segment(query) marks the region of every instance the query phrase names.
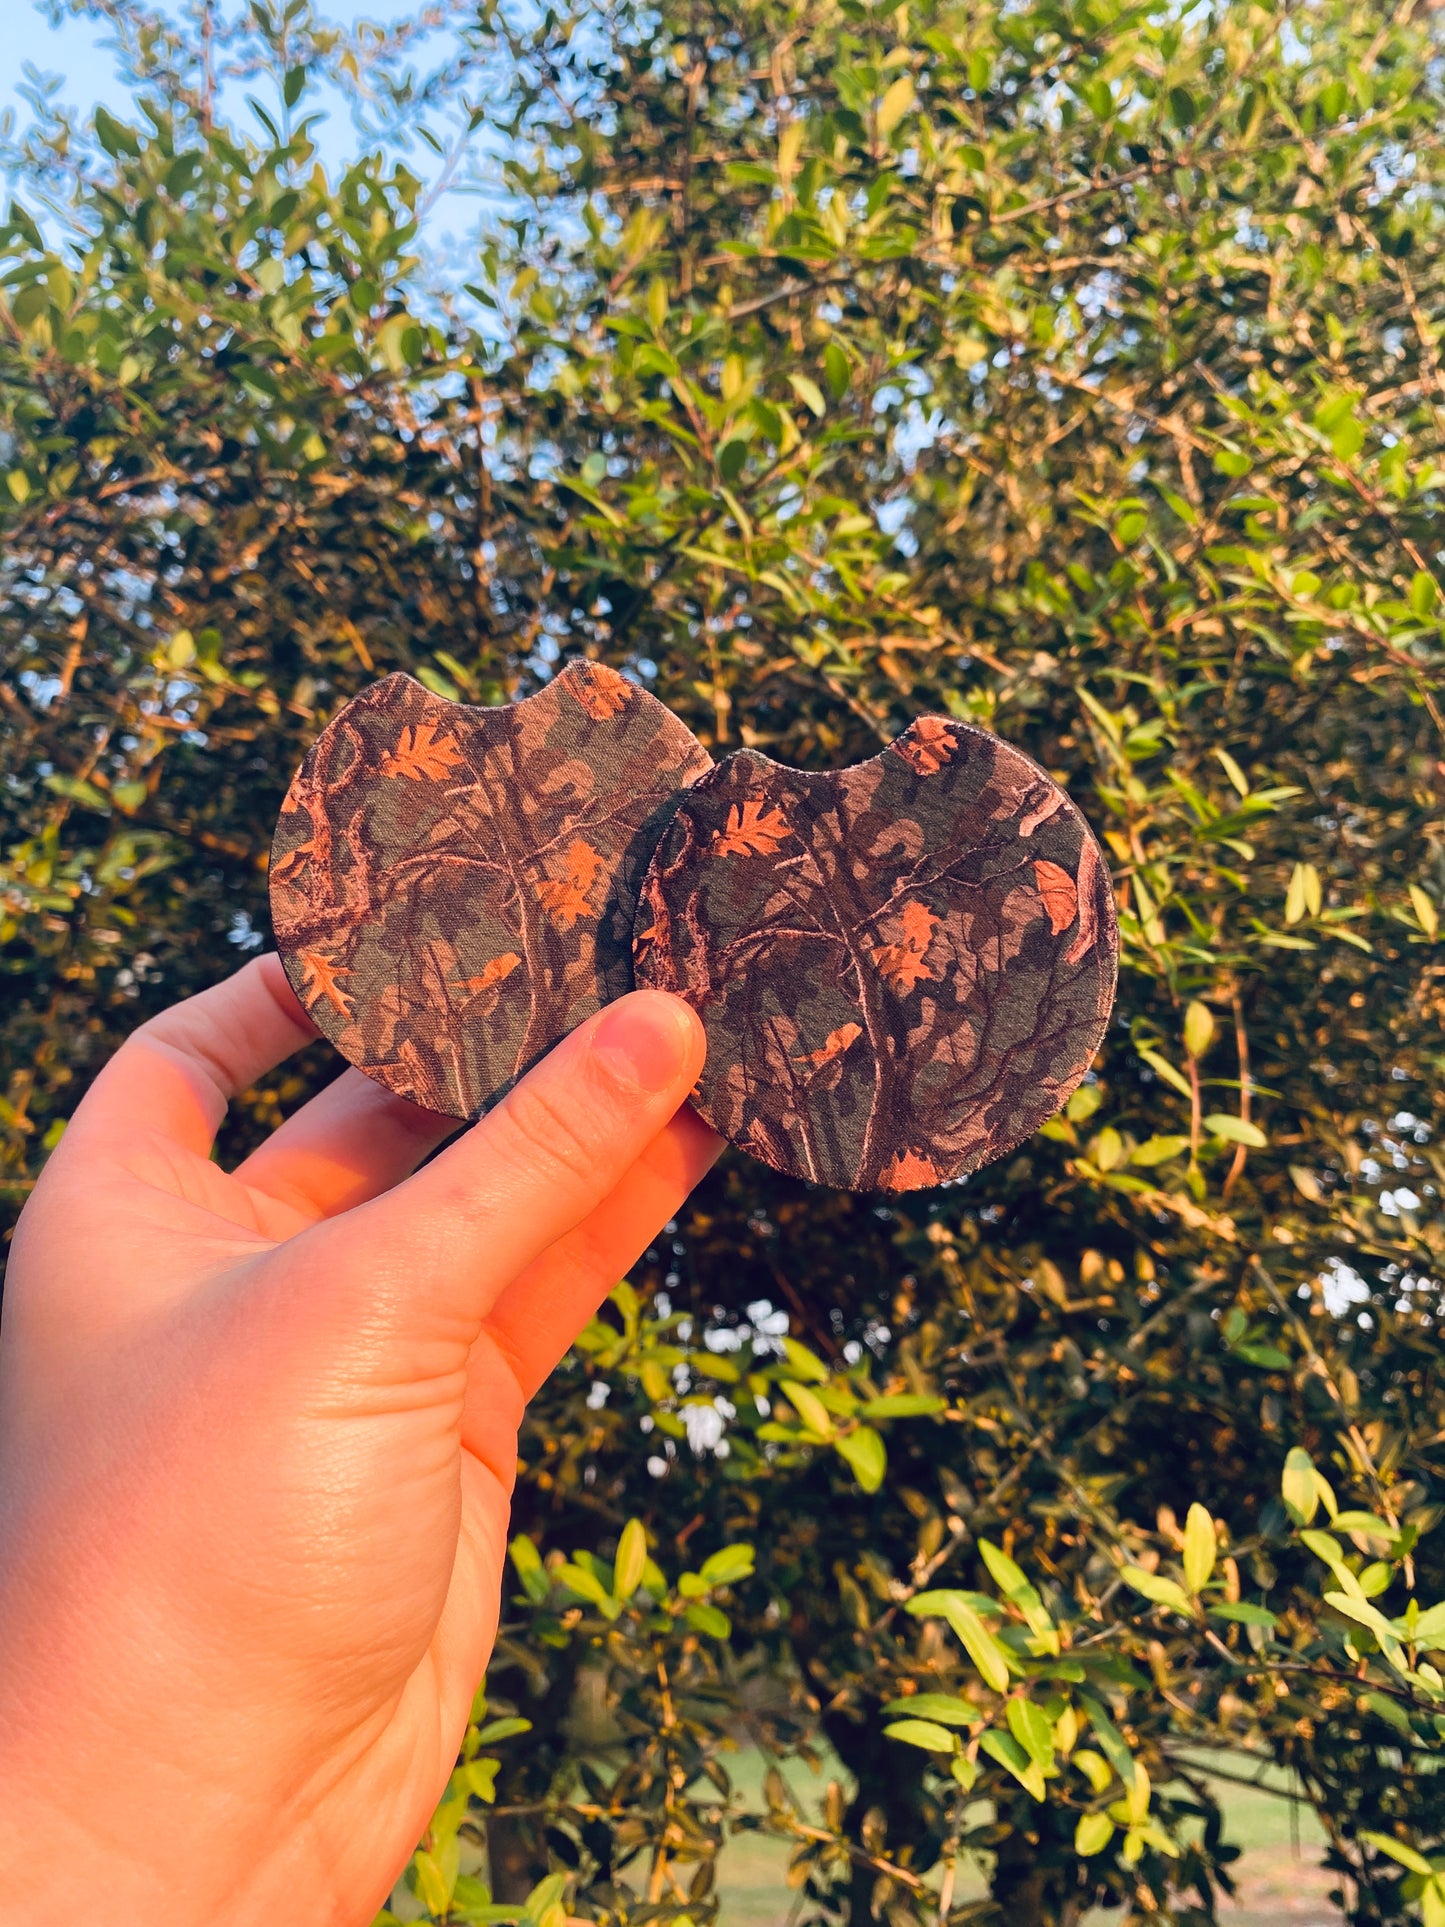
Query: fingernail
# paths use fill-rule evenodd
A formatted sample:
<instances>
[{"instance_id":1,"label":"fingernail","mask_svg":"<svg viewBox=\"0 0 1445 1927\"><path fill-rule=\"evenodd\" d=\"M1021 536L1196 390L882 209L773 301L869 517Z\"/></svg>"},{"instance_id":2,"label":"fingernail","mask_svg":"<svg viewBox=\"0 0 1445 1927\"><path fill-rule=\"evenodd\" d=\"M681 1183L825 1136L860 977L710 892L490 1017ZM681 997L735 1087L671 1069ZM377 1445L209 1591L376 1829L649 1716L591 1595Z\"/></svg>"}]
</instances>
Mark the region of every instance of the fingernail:
<instances>
[{"instance_id":1,"label":"fingernail","mask_svg":"<svg viewBox=\"0 0 1445 1927\"><path fill-rule=\"evenodd\" d=\"M694 1021L686 1005L664 992L644 991L627 996L606 1011L592 1037L591 1052L616 1082L633 1090L650 1093L664 1089L683 1073L691 1046Z\"/></svg>"}]
</instances>

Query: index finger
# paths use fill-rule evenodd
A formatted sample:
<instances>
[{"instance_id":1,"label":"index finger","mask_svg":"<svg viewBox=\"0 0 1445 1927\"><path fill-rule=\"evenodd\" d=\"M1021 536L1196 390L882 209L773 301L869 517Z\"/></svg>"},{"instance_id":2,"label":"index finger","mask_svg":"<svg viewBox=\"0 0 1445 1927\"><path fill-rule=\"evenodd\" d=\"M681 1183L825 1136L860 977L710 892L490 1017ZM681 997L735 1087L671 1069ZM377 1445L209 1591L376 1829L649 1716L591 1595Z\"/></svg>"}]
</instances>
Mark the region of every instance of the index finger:
<instances>
[{"instance_id":1,"label":"index finger","mask_svg":"<svg viewBox=\"0 0 1445 1927\"><path fill-rule=\"evenodd\" d=\"M318 1034L289 985L277 955L269 954L251 961L231 977L157 1015L134 1032L105 1067L78 1109L70 1130L122 1138L145 1129L205 1157L232 1098Z\"/></svg>"}]
</instances>

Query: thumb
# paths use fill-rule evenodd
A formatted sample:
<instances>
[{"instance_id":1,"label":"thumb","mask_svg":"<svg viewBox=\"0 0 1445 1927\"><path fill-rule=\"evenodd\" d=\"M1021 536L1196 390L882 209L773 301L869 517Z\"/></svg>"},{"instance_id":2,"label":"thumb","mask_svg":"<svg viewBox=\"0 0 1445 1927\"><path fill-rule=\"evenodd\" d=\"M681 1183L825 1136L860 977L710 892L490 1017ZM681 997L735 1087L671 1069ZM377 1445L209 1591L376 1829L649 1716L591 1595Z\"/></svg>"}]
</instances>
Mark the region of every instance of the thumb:
<instances>
[{"instance_id":1,"label":"thumb","mask_svg":"<svg viewBox=\"0 0 1445 1927\"><path fill-rule=\"evenodd\" d=\"M495 1109L420 1171L382 1197L308 1232L321 1276L366 1300L354 1310L366 1321L471 1345L497 1297L524 1268L595 1210L681 1108L701 1069L706 1049L702 1025L689 1005L665 992L643 989L618 1000L572 1033L522 1079Z\"/></svg>"}]
</instances>

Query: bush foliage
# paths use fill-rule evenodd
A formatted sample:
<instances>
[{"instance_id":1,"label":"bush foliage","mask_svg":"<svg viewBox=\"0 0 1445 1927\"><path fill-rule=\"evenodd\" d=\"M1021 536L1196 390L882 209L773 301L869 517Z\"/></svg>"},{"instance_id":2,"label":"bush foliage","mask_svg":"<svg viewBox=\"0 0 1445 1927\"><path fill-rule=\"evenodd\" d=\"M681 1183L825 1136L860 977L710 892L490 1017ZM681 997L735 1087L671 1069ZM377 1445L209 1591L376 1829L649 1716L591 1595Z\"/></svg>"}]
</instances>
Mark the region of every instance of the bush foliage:
<instances>
[{"instance_id":1,"label":"bush foliage","mask_svg":"<svg viewBox=\"0 0 1445 1927\"><path fill-rule=\"evenodd\" d=\"M747 1828L791 1840L798 1922L1074 1923L1095 1903L1182 1924L1212 1922L1234 1863L1207 1775L1278 1762L1320 1817L1351 1922L1444 1921L1445 1388L1439 1371L1445 602L1437 523L1445 491L1440 14L1367 0L1153 9L1104 1L629 0L461 14L449 69L419 78L407 34L340 34L295 3L210 39L121 0L98 0L136 75L132 113L42 121L14 155L0 304L0 1179L18 1206L92 1071L141 1015L219 975L265 938L268 839L290 771L328 715L376 675L405 667L444 696L490 703L531 689L579 651L643 679L719 753L743 743L813 768L858 760L928 709L991 725L1065 781L1109 845L1124 941L1119 1013L1090 1080L1027 1147L963 1185L888 1201L812 1190L730 1156L588 1331L528 1420L505 1632L450 1792L390 1906L399 1920L709 1924L721 1842ZM416 140L441 121L490 140L499 177L478 245L428 269L430 200L388 139L324 170L305 109L326 87ZM833 1775L815 1811L770 1770L760 1804L735 1791L728 1760L739 1739ZM248 1096L231 1126L235 1150L335 1071L321 1049Z\"/></svg>"}]
</instances>

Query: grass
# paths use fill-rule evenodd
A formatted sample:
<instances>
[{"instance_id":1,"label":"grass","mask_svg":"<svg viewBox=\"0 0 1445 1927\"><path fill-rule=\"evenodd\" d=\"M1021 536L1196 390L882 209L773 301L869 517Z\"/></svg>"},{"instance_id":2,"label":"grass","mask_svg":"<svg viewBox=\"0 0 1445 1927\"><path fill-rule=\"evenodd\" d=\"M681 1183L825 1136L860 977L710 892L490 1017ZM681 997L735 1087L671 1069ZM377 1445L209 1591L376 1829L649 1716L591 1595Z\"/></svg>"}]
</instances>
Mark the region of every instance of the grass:
<instances>
[{"instance_id":1,"label":"grass","mask_svg":"<svg viewBox=\"0 0 1445 1927\"><path fill-rule=\"evenodd\" d=\"M1220 1921L1228 1927L1338 1927L1342 1917L1327 1898L1334 1879L1318 1865L1325 1837L1313 1810L1266 1791L1214 1778L1213 1785L1225 1817L1225 1839L1243 1851L1232 1870L1239 1890L1236 1902L1224 1901ZM720 1927L787 1927L798 1896L785 1882L790 1849L786 1842L742 1834L726 1843L719 1862ZM736 1788L752 1806L760 1805L764 1761L758 1753L744 1750L726 1761ZM831 1770L812 1775L806 1767L792 1761L784 1774L801 1807L818 1811ZM957 1891L960 1897L983 1896L988 1888L979 1868L960 1865ZM1120 1914L1101 1911L1089 1915L1087 1927L1119 1927ZM1253 1762L1231 1760L1229 1772L1253 1773ZM1284 1777L1272 1771L1265 1776L1265 1787L1283 1788Z\"/></svg>"}]
</instances>

